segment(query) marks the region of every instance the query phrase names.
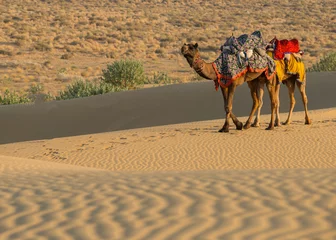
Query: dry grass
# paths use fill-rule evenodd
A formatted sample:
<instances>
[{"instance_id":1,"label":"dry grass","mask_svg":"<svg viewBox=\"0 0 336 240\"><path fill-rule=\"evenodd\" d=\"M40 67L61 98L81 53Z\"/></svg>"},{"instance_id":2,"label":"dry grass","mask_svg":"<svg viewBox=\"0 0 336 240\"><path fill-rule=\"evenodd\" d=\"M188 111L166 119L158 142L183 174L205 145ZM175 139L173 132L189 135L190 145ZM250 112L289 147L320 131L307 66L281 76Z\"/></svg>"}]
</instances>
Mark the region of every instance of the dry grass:
<instances>
[{"instance_id":1,"label":"dry grass","mask_svg":"<svg viewBox=\"0 0 336 240\"><path fill-rule=\"evenodd\" d=\"M145 0L132 3L125 1L74 1L3 0L0 9L0 81L3 88L24 88L36 80L45 85L45 90L55 92L63 88L73 77L82 76L88 79L98 77L107 64L119 59L132 58L143 61L146 72L166 72L170 77L183 82L194 78L192 71L187 71L188 67L184 59L181 59L180 48L184 42L198 42L205 60L212 61L218 56L216 50L232 32L236 36L256 30L261 30L266 40L270 40L275 35L279 38L298 38L305 53L304 60L308 68L325 54L336 49L336 23L334 0L316 1L280 1L270 4L260 0L252 0L247 3L243 0L229 1L169 1ZM66 72L59 71L66 68Z\"/></svg>"}]
</instances>

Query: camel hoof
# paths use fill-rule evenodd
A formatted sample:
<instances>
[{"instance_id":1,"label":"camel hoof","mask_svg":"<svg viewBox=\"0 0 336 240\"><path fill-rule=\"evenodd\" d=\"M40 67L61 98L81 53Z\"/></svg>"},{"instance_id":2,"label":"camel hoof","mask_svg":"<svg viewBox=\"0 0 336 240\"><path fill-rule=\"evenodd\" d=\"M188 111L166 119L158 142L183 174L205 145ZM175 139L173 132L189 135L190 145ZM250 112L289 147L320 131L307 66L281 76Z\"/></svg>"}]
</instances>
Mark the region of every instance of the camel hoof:
<instances>
[{"instance_id":1,"label":"camel hoof","mask_svg":"<svg viewBox=\"0 0 336 240\"><path fill-rule=\"evenodd\" d=\"M255 127L260 127L260 124L258 123L254 123L250 126Z\"/></svg>"},{"instance_id":2,"label":"camel hoof","mask_svg":"<svg viewBox=\"0 0 336 240\"><path fill-rule=\"evenodd\" d=\"M305 121L305 124L308 125L312 124L312 121L309 119Z\"/></svg>"},{"instance_id":3,"label":"camel hoof","mask_svg":"<svg viewBox=\"0 0 336 240\"><path fill-rule=\"evenodd\" d=\"M251 126L251 124L250 123L246 123L244 126L245 131L246 130L250 128Z\"/></svg>"},{"instance_id":4,"label":"camel hoof","mask_svg":"<svg viewBox=\"0 0 336 240\"><path fill-rule=\"evenodd\" d=\"M229 132L229 129L224 127L222 128L217 132L227 132L225 133Z\"/></svg>"},{"instance_id":5,"label":"camel hoof","mask_svg":"<svg viewBox=\"0 0 336 240\"><path fill-rule=\"evenodd\" d=\"M274 130L274 126L270 126L265 129L267 130Z\"/></svg>"},{"instance_id":6,"label":"camel hoof","mask_svg":"<svg viewBox=\"0 0 336 240\"><path fill-rule=\"evenodd\" d=\"M285 122L283 122L282 125L289 125L291 124L287 121Z\"/></svg>"},{"instance_id":7,"label":"camel hoof","mask_svg":"<svg viewBox=\"0 0 336 240\"><path fill-rule=\"evenodd\" d=\"M238 122L236 126L237 131L238 130L242 130L243 126L244 125L240 122Z\"/></svg>"},{"instance_id":8,"label":"camel hoof","mask_svg":"<svg viewBox=\"0 0 336 240\"><path fill-rule=\"evenodd\" d=\"M275 127L280 127L281 125L278 121L276 124L275 122Z\"/></svg>"}]
</instances>

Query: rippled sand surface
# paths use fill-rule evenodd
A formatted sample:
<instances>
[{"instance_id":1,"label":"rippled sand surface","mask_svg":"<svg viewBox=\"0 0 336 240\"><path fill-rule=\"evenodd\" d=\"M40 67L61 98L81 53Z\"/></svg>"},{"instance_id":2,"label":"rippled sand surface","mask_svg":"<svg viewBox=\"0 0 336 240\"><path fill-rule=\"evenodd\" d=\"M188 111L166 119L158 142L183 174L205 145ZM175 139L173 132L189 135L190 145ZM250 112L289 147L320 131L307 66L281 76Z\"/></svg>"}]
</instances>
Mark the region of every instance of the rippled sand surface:
<instances>
[{"instance_id":1,"label":"rippled sand surface","mask_svg":"<svg viewBox=\"0 0 336 240\"><path fill-rule=\"evenodd\" d=\"M217 133L223 122L218 120L180 124L107 133L0 145L0 239L201 239L336 239L336 108L322 110L311 111L312 125L305 126L302 112L294 113L292 125L279 127L274 131L264 131L270 116L262 116L262 127L241 131L231 130L229 134Z\"/></svg>"}]
</instances>

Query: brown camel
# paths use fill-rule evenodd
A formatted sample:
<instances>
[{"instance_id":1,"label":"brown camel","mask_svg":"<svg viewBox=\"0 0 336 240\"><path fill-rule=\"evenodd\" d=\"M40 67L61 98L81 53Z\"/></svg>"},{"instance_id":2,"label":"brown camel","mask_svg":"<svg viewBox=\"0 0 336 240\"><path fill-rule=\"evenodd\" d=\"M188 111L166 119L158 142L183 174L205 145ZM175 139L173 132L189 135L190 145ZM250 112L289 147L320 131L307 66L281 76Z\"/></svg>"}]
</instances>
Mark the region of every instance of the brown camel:
<instances>
[{"instance_id":1,"label":"brown camel","mask_svg":"<svg viewBox=\"0 0 336 240\"><path fill-rule=\"evenodd\" d=\"M285 125L289 125L291 122L291 118L295 104L295 99L294 95L295 85L298 87L301 95L305 113L305 124L311 124L312 122L308 115L308 110L307 103L308 105L308 100L305 89L306 83L306 72L304 76L304 81L301 82L297 80L297 76L292 74L285 74L283 79L282 82L287 86L289 94L290 102L290 107L287 119L284 123L281 124ZM259 88L257 87L254 89L257 90L258 101L259 103L256 117L252 126L259 126L260 113L263 102L264 84L260 82ZM276 96L277 100L278 104L277 103L276 113L275 126L280 126L280 120L279 109L280 105L279 96L280 82L278 78L277 76L277 79ZM277 67L279 66L278 64Z\"/></svg>"},{"instance_id":2,"label":"brown camel","mask_svg":"<svg viewBox=\"0 0 336 240\"><path fill-rule=\"evenodd\" d=\"M271 102L271 119L269 125L266 129L269 130L274 129L274 120L275 110L277 106L276 89L276 82L275 75L271 80L267 80L264 72L248 72L236 79L227 87L220 86L224 101L224 107L226 114L225 122L223 126L218 132L229 132L229 119L231 118L235 125L237 130L241 130L243 127L242 123L239 121L232 111L233 98L236 87L242 84L246 81L250 89L253 102L252 110L244 126L245 129L247 129L251 126L251 122L256 110L258 109L259 101L257 93L257 89L260 85L257 83L261 83L262 85L266 84L269 94ZM195 44L185 44L181 47L181 52L188 62L191 68L192 68L202 77L206 79L211 80L218 81L216 72L213 67L212 63L207 63L201 59L197 43Z\"/></svg>"}]
</instances>

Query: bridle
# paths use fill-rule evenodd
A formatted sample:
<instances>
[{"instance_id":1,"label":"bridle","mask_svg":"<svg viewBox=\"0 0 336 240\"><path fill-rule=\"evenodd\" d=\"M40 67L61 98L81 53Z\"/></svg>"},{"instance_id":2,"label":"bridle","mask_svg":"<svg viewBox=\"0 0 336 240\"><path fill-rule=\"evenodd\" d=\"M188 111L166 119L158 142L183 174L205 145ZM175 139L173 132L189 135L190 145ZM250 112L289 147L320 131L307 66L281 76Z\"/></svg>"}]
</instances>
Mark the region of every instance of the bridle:
<instances>
[{"instance_id":1,"label":"bridle","mask_svg":"<svg viewBox=\"0 0 336 240\"><path fill-rule=\"evenodd\" d=\"M198 64L201 60L202 61L202 60L199 55L198 53L198 56L194 59L193 63L193 67L194 69L197 73L201 73L203 70L204 64L205 63L201 62L201 64L198 68Z\"/></svg>"}]
</instances>

